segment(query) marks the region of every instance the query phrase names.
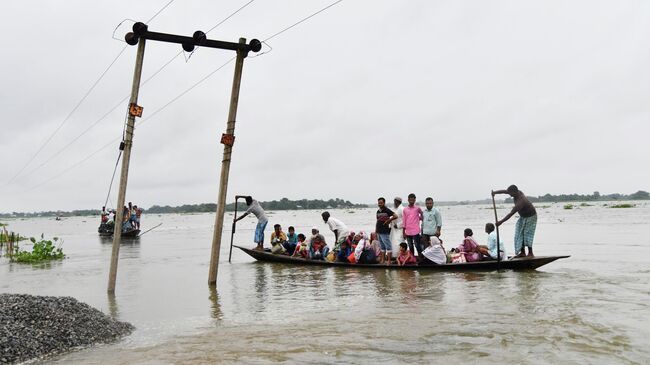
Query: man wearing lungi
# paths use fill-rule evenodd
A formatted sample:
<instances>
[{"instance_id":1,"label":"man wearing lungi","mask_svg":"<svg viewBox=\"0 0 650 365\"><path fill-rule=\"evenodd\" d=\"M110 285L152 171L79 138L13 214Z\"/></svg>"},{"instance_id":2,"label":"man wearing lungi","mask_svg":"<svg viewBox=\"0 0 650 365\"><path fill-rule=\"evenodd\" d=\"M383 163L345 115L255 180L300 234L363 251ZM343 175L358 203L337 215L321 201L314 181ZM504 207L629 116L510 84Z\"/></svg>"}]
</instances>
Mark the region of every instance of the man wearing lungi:
<instances>
[{"instance_id":1,"label":"man wearing lungi","mask_svg":"<svg viewBox=\"0 0 650 365\"><path fill-rule=\"evenodd\" d=\"M528 256L533 258L533 242L536 228L537 218L536 209L524 194L515 185L511 185L505 190L492 191L492 196L499 194L508 194L514 199L514 206L512 211L496 223L498 227L518 212L519 217L516 223L514 241L516 257L522 257L526 256L525 247L528 247Z\"/></svg>"}]
</instances>

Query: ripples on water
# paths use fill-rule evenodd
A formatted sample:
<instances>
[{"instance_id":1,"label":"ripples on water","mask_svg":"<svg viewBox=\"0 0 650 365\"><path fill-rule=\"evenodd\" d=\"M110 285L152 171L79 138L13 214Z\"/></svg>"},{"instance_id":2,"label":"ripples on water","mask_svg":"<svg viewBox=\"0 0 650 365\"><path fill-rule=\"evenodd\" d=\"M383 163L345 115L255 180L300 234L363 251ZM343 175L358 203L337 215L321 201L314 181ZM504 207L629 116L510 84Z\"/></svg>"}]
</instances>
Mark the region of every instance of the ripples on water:
<instances>
[{"instance_id":1,"label":"ripples on water","mask_svg":"<svg viewBox=\"0 0 650 365\"><path fill-rule=\"evenodd\" d=\"M10 221L11 228L29 235L47 231L65 238L65 249L71 258L44 268L0 263L0 291L73 296L137 326L136 333L119 343L95 347L47 361L51 362L104 364L211 363L404 363L559 364L564 363L645 364L650 357L646 344L650 332L648 242L641 222L650 222L650 206L621 210L593 207L565 212L559 205L541 209L536 244L536 254L572 254L570 259L556 262L533 272L452 273L301 267L256 262L239 252L233 252L233 264L227 264L228 247L222 248L218 290L211 290L206 284L210 245L212 215L167 215L146 217L147 224L165 223L161 228L121 247L117 295L108 299L105 293L110 243L94 237L94 225L75 218L60 222L48 220ZM459 240L466 225L479 233L483 224L490 220L491 210L475 206L443 207L444 222L443 235L448 247ZM325 230L317 212L276 212L270 221L295 226L304 233L315 223ZM373 210L358 210L353 214L341 210L334 213L356 229L372 229ZM254 220L245 220L238 228L237 242L250 241ZM512 237L512 223L503 229L506 238ZM476 233L477 240L484 241L484 235Z\"/></svg>"}]
</instances>

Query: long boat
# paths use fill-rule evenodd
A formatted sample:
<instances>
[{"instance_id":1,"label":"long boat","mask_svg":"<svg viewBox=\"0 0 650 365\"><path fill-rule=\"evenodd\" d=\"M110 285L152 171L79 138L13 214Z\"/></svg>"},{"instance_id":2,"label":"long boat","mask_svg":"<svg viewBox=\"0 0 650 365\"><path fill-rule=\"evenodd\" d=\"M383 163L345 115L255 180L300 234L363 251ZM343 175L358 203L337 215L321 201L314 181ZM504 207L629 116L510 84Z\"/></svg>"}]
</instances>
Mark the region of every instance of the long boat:
<instances>
[{"instance_id":1,"label":"long boat","mask_svg":"<svg viewBox=\"0 0 650 365\"><path fill-rule=\"evenodd\" d=\"M99 225L98 231L99 235L103 237L111 237L114 233L114 227L115 226L103 223ZM139 236L141 230L132 228L125 231L123 228L122 232L121 237L128 238L135 238Z\"/></svg>"},{"instance_id":2,"label":"long boat","mask_svg":"<svg viewBox=\"0 0 650 365\"><path fill-rule=\"evenodd\" d=\"M533 270L559 259L568 258L571 256L542 256L515 258L498 262L496 260L472 262L460 263L449 263L441 265L436 265L416 266L418 265L405 266L378 264L357 264L342 262L330 262L322 260L311 260L279 254L274 254L268 251L263 251L245 248L237 245L233 245L252 257L257 260L263 262L282 263L296 265L308 265L326 267L356 267L382 269L416 270L431 271L484 271L507 270Z\"/></svg>"}]
</instances>

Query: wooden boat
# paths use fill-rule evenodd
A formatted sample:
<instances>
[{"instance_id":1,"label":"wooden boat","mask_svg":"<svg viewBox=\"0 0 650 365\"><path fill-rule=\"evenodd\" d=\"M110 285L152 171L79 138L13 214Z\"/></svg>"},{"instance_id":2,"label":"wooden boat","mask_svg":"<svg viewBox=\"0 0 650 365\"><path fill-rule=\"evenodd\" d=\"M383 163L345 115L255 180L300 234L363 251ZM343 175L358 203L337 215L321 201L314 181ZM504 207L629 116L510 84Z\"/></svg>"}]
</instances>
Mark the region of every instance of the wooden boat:
<instances>
[{"instance_id":1,"label":"wooden boat","mask_svg":"<svg viewBox=\"0 0 650 365\"><path fill-rule=\"evenodd\" d=\"M98 228L98 232L100 236L105 237L109 237L113 235L114 233L114 226L115 225L102 223ZM138 237L140 233L140 229L131 229L127 230L123 230L121 236L125 238L134 238Z\"/></svg>"},{"instance_id":2,"label":"wooden boat","mask_svg":"<svg viewBox=\"0 0 650 365\"><path fill-rule=\"evenodd\" d=\"M374 264L356 264L341 262L331 262L320 260L307 260L302 258L273 254L268 251L260 251L246 248L235 245L233 246L238 248L258 261L289 264L296 265L307 265L327 267L356 267L382 269L416 270L433 271L483 271L506 270L533 270L556 260L571 257L569 256L542 256L515 258L497 263L497 261L486 261L459 263L450 263L442 265L420 266L406 266Z\"/></svg>"}]
</instances>

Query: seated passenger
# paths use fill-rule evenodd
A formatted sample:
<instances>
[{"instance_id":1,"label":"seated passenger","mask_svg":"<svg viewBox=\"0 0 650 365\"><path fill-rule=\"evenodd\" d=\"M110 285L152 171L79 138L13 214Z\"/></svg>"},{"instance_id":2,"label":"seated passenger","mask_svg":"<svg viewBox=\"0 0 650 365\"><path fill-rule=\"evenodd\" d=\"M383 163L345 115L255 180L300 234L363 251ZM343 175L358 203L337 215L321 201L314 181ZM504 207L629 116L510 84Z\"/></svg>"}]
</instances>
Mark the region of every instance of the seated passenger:
<instances>
[{"instance_id":1,"label":"seated passenger","mask_svg":"<svg viewBox=\"0 0 650 365\"><path fill-rule=\"evenodd\" d=\"M415 257L408 248L407 243L405 242L401 242L399 246L400 248L399 256L397 258L397 262L398 266L405 266L416 265L417 261Z\"/></svg>"},{"instance_id":2,"label":"seated passenger","mask_svg":"<svg viewBox=\"0 0 650 365\"><path fill-rule=\"evenodd\" d=\"M367 235L363 231L358 233L354 239L357 244L355 248L354 255L356 262L362 264L372 264L376 263L376 256L374 251L368 241Z\"/></svg>"},{"instance_id":3,"label":"seated passenger","mask_svg":"<svg viewBox=\"0 0 650 365\"><path fill-rule=\"evenodd\" d=\"M340 250L338 252L336 256L336 260L340 262L350 262L348 259L354 252L350 241L346 240L341 242Z\"/></svg>"},{"instance_id":4,"label":"seated passenger","mask_svg":"<svg viewBox=\"0 0 650 365\"><path fill-rule=\"evenodd\" d=\"M288 231L287 237L287 241L284 245L285 249L290 253L294 253L295 250L298 242L297 238L297 234L295 233L295 229L293 226L289 226Z\"/></svg>"},{"instance_id":5,"label":"seated passenger","mask_svg":"<svg viewBox=\"0 0 650 365\"><path fill-rule=\"evenodd\" d=\"M481 247L485 247L487 255L486 256L490 259L497 260L497 237L494 224L488 222L485 227L485 231L488 235L487 242L487 246L478 246ZM507 259L505 246L502 239L499 236L499 250L502 261Z\"/></svg>"},{"instance_id":6,"label":"seated passenger","mask_svg":"<svg viewBox=\"0 0 650 365\"><path fill-rule=\"evenodd\" d=\"M383 263L384 259L384 255L382 255L381 245L377 233L373 232L372 232L370 236L370 245L374 252L377 259L379 263Z\"/></svg>"},{"instance_id":7,"label":"seated passenger","mask_svg":"<svg viewBox=\"0 0 650 365\"><path fill-rule=\"evenodd\" d=\"M286 234L282 230L280 224L274 224L274 231L271 235L271 252L275 254L284 254L288 252L284 246L287 240Z\"/></svg>"},{"instance_id":8,"label":"seated passenger","mask_svg":"<svg viewBox=\"0 0 650 365\"><path fill-rule=\"evenodd\" d=\"M436 236L430 236L422 235L422 246L425 247L423 254L423 258L420 264L424 266L429 265L441 265L446 263L447 259L447 254L442 244L442 241Z\"/></svg>"},{"instance_id":9,"label":"seated passenger","mask_svg":"<svg viewBox=\"0 0 650 365\"><path fill-rule=\"evenodd\" d=\"M309 255L309 249L307 241L306 243L306 238L304 234L303 235L302 233L297 235L297 242L296 247L293 254L294 257L298 257L307 258Z\"/></svg>"},{"instance_id":10,"label":"seated passenger","mask_svg":"<svg viewBox=\"0 0 650 365\"><path fill-rule=\"evenodd\" d=\"M310 240L309 251L309 258L317 260L324 260L329 252L329 248L328 248L323 235L319 233L318 229L314 227L312 230L313 235Z\"/></svg>"},{"instance_id":11,"label":"seated passenger","mask_svg":"<svg viewBox=\"0 0 650 365\"><path fill-rule=\"evenodd\" d=\"M292 253L297 250L296 249L296 245L298 244L298 237L296 234L296 230L292 227L294 226L290 226L289 229L289 234L285 234L285 236L288 239L281 244L288 253Z\"/></svg>"},{"instance_id":12,"label":"seated passenger","mask_svg":"<svg viewBox=\"0 0 650 365\"><path fill-rule=\"evenodd\" d=\"M480 261L481 255L479 251L478 245L473 238L473 231L468 228L464 230L464 237L463 243L456 248L456 251L463 254L466 262L471 262Z\"/></svg>"}]
</instances>

